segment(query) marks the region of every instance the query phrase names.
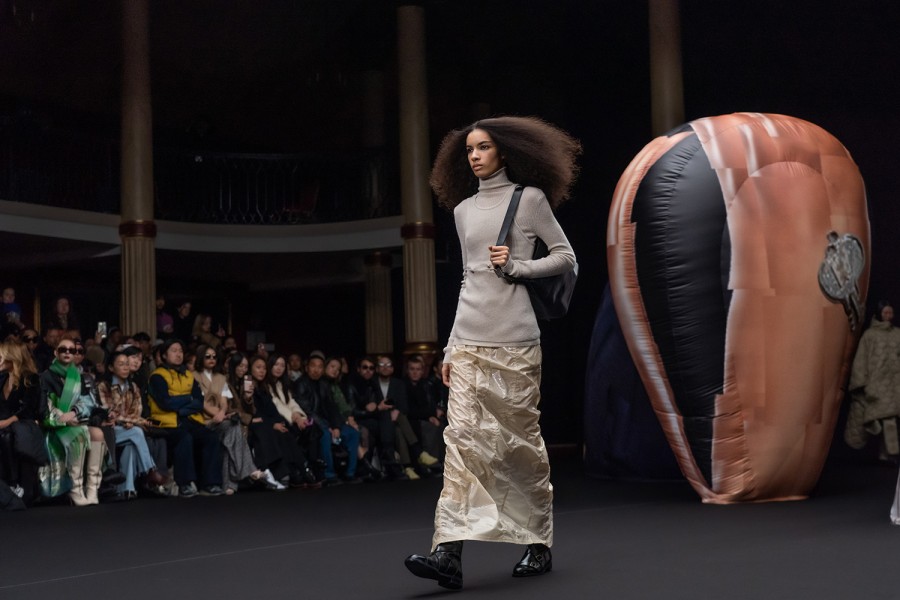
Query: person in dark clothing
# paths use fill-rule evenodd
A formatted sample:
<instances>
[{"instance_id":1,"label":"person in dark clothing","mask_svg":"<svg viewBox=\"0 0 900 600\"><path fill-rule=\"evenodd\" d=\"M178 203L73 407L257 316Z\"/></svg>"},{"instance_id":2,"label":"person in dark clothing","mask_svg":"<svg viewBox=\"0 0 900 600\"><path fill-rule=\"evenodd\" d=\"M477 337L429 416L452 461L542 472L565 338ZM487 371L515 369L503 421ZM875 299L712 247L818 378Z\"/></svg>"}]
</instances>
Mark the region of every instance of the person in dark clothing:
<instances>
[{"instance_id":1,"label":"person in dark clothing","mask_svg":"<svg viewBox=\"0 0 900 600\"><path fill-rule=\"evenodd\" d=\"M429 455L435 457L442 454L442 433L447 421L440 418L446 414L440 409L432 387L425 378L425 363L421 356L413 356L407 361L405 381L407 385L408 412L407 416L413 432L422 443L423 451ZM439 463L429 467L439 469Z\"/></svg>"},{"instance_id":2,"label":"person in dark clothing","mask_svg":"<svg viewBox=\"0 0 900 600\"><path fill-rule=\"evenodd\" d=\"M175 480L179 487L179 496L185 498L194 496L198 493L196 485L197 471L195 464L195 453L199 455L201 465L200 480L203 495L215 496L224 494L223 488L221 447L217 433L205 426L204 399L199 385L185 367L183 346L179 340L173 339L164 343L161 349L162 365L151 374L148 387L148 394L152 420L159 424L153 431L166 438L169 454L173 459Z\"/></svg>"},{"instance_id":3,"label":"person in dark clothing","mask_svg":"<svg viewBox=\"0 0 900 600\"><path fill-rule=\"evenodd\" d=\"M337 485L341 482L334 471L334 462L332 452L332 442L336 439L331 430L331 422L340 418L328 413L332 410L329 400L329 385L323 378L324 370L324 357L319 353L313 353L306 362L305 375L294 382L294 397L301 408L320 430L322 435L319 439L317 467L322 470L327 485Z\"/></svg>"},{"instance_id":4,"label":"person in dark clothing","mask_svg":"<svg viewBox=\"0 0 900 600\"><path fill-rule=\"evenodd\" d=\"M0 479L10 486L26 505L30 505L39 493L39 486L37 457L24 457L15 451L16 436L28 434L21 429L28 424L34 435L40 435L36 422L39 418L41 390L39 380L34 363L25 345L15 341L0 342Z\"/></svg>"}]
</instances>

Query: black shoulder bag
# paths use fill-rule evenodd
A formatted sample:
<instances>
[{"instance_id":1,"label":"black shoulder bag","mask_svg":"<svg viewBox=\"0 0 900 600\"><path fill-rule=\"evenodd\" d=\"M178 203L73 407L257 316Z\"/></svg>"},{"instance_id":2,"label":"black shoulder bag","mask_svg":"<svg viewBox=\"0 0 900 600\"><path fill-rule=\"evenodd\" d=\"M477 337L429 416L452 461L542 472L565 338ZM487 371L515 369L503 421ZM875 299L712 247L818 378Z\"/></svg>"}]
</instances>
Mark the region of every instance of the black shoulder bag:
<instances>
[{"instance_id":1,"label":"black shoulder bag","mask_svg":"<svg viewBox=\"0 0 900 600\"><path fill-rule=\"evenodd\" d=\"M562 274L537 278L521 278L513 277L502 271L499 266L495 266L495 273L509 283L526 285L535 314L538 319L547 320L561 318L567 313L577 279L578 267L577 262L573 269ZM497 242L497 246L505 246L509 233L523 190L523 186L517 185L509 204ZM549 255L549 250L545 242L539 238L535 241L535 247L532 257L533 261Z\"/></svg>"}]
</instances>

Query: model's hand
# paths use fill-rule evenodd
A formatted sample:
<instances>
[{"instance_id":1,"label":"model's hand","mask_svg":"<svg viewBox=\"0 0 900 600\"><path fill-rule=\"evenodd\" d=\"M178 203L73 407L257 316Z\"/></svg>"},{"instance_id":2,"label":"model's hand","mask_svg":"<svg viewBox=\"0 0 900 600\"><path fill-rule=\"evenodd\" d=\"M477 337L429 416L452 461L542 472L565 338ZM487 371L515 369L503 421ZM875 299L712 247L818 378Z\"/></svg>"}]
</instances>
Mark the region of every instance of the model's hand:
<instances>
[{"instance_id":1,"label":"model's hand","mask_svg":"<svg viewBox=\"0 0 900 600\"><path fill-rule=\"evenodd\" d=\"M448 387L450 387L450 376L452 365L445 362L442 366L441 372L443 384Z\"/></svg>"},{"instance_id":2,"label":"model's hand","mask_svg":"<svg viewBox=\"0 0 900 600\"><path fill-rule=\"evenodd\" d=\"M495 266L503 267L508 263L509 257L509 246L489 246L490 258L491 264Z\"/></svg>"}]
</instances>

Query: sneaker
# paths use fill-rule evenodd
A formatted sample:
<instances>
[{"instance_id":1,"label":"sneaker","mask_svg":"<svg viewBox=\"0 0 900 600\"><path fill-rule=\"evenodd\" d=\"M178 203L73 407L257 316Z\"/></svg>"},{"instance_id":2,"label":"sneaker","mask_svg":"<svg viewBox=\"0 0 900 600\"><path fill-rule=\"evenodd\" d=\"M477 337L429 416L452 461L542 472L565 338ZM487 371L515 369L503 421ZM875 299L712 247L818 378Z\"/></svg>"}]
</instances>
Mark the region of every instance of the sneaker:
<instances>
[{"instance_id":1,"label":"sneaker","mask_svg":"<svg viewBox=\"0 0 900 600\"><path fill-rule=\"evenodd\" d=\"M203 496L219 496L224 494L224 491L222 487L217 485L212 485L210 486L206 486L198 493Z\"/></svg>"},{"instance_id":2,"label":"sneaker","mask_svg":"<svg viewBox=\"0 0 900 600\"><path fill-rule=\"evenodd\" d=\"M412 467L408 466L403 469L403 473L406 475L409 480L417 480L421 479L420 477Z\"/></svg>"},{"instance_id":3,"label":"sneaker","mask_svg":"<svg viewBox=\"0 0 900 600\"><path fill-rule=\"evenodd\" d=\"M286 489L286 486L279 482L273 475L269 469L265 469L263 472L263 477L259 480L263 482L267 489L278 491L282 491Z\"/></svg>"},{"instance_id":4,"label":"sneaker","mask_svg":"<svg viewBox=\"0 0 900 600\"><path fill-rule=\"evenodd\" d=\"M422 451L418 458L418 462L422 465L427 467L431 467L439 463L438 459L431 455L426 451Z\"/></svg>"},{"instance_id":5,"label":"sneaker","mask_svg":"<svg viewBox=\"0 0 900 600\"><path fill-rule=\"evenodd\" d=\"M198 493L196 486L192 481L191 483L179 486L178 491L178 496L181 498L190 498L196 496Z\"/></svg>"},{"instance_id":6,"label":"sneaker","mask_svg":"<svg viewBox=\"0 0 900 600\"><path fill-rule=\"evenodd\" d=\"M11 486L11 490L19 499L23 498L24 494L24 489L19 485L17 484L12 487Z\"/></svg>"}]
</instances>

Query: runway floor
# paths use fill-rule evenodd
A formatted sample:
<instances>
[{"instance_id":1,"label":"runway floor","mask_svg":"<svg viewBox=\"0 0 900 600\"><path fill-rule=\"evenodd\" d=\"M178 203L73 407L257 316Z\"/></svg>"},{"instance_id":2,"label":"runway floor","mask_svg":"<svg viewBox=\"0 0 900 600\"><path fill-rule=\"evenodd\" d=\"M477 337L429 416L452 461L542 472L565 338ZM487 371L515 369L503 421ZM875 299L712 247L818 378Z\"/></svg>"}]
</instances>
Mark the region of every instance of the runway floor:
<instances>
[{"instance_id":1,"label":"runway floor","mask_svg":"<svg viewBox=\"0 0 900 600\"><path fill-rule=\"evenodd\" d=\"M434 502L440 490L440 479L281 492L246 491L229 498L149 499L77 509L63 505L39 506L23 512L0 513L0 599L11 598L173 598L410 599L464 594L466 598L746 599L894 599L900 597L900 527L891 526L888 515L897 474L894 468L846 461L828 464L815 495L807 501L729 506L704 506L685 482L647 483L599 481L585 477L575 459L553 460L555 493L554 572L539 578L513 579L510 574L523 549L508 545L469 542L464 550L464 590L452 593L408 573L402 563L406 554L429 550Z\"/></svg>"}]
</instances>

